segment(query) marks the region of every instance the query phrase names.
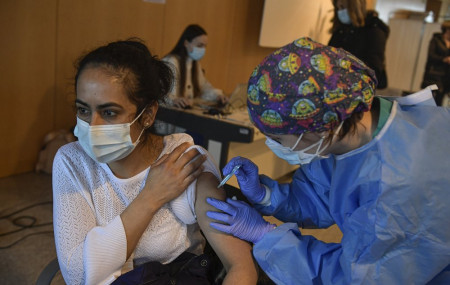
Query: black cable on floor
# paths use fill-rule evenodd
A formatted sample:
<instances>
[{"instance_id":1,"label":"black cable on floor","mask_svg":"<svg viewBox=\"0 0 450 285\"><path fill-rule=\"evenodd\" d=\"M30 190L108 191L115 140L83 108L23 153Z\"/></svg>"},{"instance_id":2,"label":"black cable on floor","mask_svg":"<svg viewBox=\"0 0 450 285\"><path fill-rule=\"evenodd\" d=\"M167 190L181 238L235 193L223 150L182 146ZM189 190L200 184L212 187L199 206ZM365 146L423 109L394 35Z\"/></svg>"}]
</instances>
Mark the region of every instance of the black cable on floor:
<instances>
[{"instance_id":1,"label":"black cable on floor","mask_svg":"<svg viewBox=\"0 0 450 285\"><path fill-rule=\"evenodd\" d=\"M12 224L20 228L18 229L3 233L0 233L0 237L6 236L15 233L28 229L45 226L52 225L52 222L39 224L35 224L37 220L35 217L27 215L21 216L15 218L11 220ZM5 216L0 216L0 220L9 218L19 213L34 207L47 204L52 204L52 201L48 201L44 202L36 203L18 210ZM24 236L10 244L6 246L0 246L0 249L6 249L10 248L19 242L26 238L34 235L43 234L53 233L53 231L44 231L38 232L28 234Z\"/></svg>"}]
</instances>

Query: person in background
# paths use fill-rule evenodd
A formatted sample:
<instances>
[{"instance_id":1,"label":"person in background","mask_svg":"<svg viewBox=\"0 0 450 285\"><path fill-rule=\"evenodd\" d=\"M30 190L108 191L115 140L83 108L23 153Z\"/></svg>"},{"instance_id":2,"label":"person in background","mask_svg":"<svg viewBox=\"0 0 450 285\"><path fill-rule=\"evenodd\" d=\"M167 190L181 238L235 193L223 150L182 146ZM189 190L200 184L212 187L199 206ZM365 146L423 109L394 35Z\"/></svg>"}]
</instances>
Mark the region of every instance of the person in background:
<instances>
[{"instance_id":1,"label":"person in background","mask_svg":"<svg viewBox=\"0 0 450 285\"><path fill-rule=\"evenodd\" d=\"M430 41L428 49L428 55L422 84L422 88L433 84L437 85L439 89L436 92L435 100L438 106L441 106L444 96L450 92L450 21L444 21L441 26L441 33L435 33Z\"/></svg>"},{"instance_id":2,"label":"person in background","mask_svg":"<svg viewBox=\"0 0 450 285\"><path fill-rule=\"evenodd\" d=\"M366 0L332 0L334 7L334 15L332 28L331 30L332 34L328 44L330 46L342 48L351 53L361 60L369 67L374 70L378 81L377 89L383 89L388 86L387 77L385 66L385 52L386 44L390 31L389 27L378 18L378 13L372 10L366 11Z\"/></svg>"},{"instance_id":3,"label":"person in background","mask_svg":"<svg viewBox=\"0 0 450 285\"><path fill-rule=\"evenodd\" d=\"M124 41L118 41L96 48L80 59L75 79L77 122L74 132L79 140L59 148L53 166L53 195L55 240L58 259L63 277L67 284L109 284L125 277L152 262L169 265L187 255L190 259L203 253L205 242L200 229L222 262L227 272L224 284L256 284L257 273L249 243L211 229L205 213L209 206L206 202L206 196L212 196L223 200L225 195L222 189L217 189L220 173L205 150L193 145L192 138L185 134L176 134L163 137L154 135L150 130L158 110L158 101L164 99L171 87L173 76L170 68L150 53L146 46L137 38ZM201 283L205 275L199 274L194 276ZM157 272L148 269L147 273ZM194 265L186 263L184 267Z\"/></svg>"},{"instance_id":4,"label":"person in background","mask_svg":"<svg viewBox=\"0 0 450 285\"><path fill-rule=\"evenodd\" d=\"M200 25L192 24L185 28L173 49L162 59L170 64L175 75L175 80L165 103L168 105L183 108L189 108L193 106L195 101L207 104L216 104L223 105L228 102L228 98L221 89L214 88L206 78L200 62L205 54L208 41L208 37L205 30ZM185 132L185 129L170 124L159 122L155 126L158 134L168 134L172 133ZM199 134L189 133L197 138L201 141Z\"/></svg>"},{"instance_id":5,"label":"person in background","mask_svg":"<svg viewBox=\"0 0 450 285\"><path fill-rule=\"evenodd\" d=\"M266 145L278 156L291 164L301 165L295 173L290 183L282 184L264 175L258 175L258 166L244 157L235 157L223 168L223 175L229 174L236 165L241 165L236 174L240 189L252 206L244 202L229 199L225 202L210 198L207 202L224 212L207 211L207 215L216 220L210 226L253 243L253 254L259 265L276 284L450 284L450 233L448 225L450 193L450 161L448 157L450 134L450 109L426 105L427 99L421 105L404 105L375 96L376 74L361 61L345 50L322 45L307 38L301 38L279 49L265 58L254 70L249 80L247 106L252 122L266 137ZM326 243L301 233L298 228L326 228L336 223L344 234L340 243ZM277 226L266 221L261 215L272 216L285 223ZM430 90L423 90L425 95L432 96Z\"/></svg>"},{"instance_id":6,"label":"person in background","mask_svg":"<svg viewBox=\"0 0 450 285\"><path fill-rule=\"evenodd\" d=\"M207 80L201 66L200 61L205 55L208 39L206 32L201 26L193 24L186 27L175 46L170 53L163 58L164 61L168 62L173 66L176 80L169 94L169 99L174 106L181 107L192 106L194 98L201 98L208 101L217 101L223 104L227 102L228 97L224 95L222 90L214 88Z\"/></svg>"}]
</instances>

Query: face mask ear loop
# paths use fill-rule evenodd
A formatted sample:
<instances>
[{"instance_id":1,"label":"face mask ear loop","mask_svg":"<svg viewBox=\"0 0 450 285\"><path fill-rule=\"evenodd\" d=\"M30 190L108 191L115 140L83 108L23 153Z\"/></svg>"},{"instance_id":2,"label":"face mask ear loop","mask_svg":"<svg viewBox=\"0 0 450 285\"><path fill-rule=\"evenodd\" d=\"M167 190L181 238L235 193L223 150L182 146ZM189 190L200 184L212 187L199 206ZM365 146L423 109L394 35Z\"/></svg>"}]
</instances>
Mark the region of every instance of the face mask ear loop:
<instances>
[{"instance_id":1,"label":"face mask ear loop","mask_svg":"<svg viewBox=\"0 0 450 285\"><path fill-rule=\"evenodd\" d=\"M333 141L336 136L339 132L343 124L343 121L342 121L334 133L333 136L330 141L323 149L319 151L320 147L321 146L323 141L325 137L322 137L322 140L320 144L316 153L316 155L320 155Z\"/></svg>"},{"instance_id":2,"label":"face mask ear loop","mask_svg":"<svg viewBox=\"0 0 450 285\"><path fill-rule=\"evenodd\" d=\"M140 138L145 130L145 128L143 128L140 134L137 139L133 144L136 146L140 141Z\"/></svg>"},{"instance_id":3,"label":"face mask ear loop","mask_svg":"<svg viewBox=\"0 0 450 285\"><path fill-rule=\"evenodd\" d=\"M326 146L322 149L320 149L323 143L325 137L323 136L320 140L320 142L315 154L316 156L320 155L327 146Z\"/></svg>"},{"instance_id":4,"label":"face mask ear loop","mask_svg":"<svg viewBox=\"0 0 450 285\"><path fill-rule=\"evenodd\" d=\"M330 142L330 144L332 143L334 139L339 133L343 125L344 121L342 121L339 125L335 132L334 133L332 138Z\"/></svg>"},{"instance_id":5,"label":"face mask ear loop","mask_svg":"<svg viewBox=\"0 0 450 285\"><path fill-rule=\"evenodd\" d=\"M140 134L137 139L137 140L132 144L136 146L140 141L140 137L141 137L146 128L145 126L140 133ZM130 126L143 114L147 107L146 105L143 110L141 112L130 124Z\"/></svg>"},{"instance_id":6,"label":"face mask ear loop","mask_svg":"<svg viewBox=\"0 0 450 285\"><path fill-rule=\"evenodd\" d=\"M297 140L293 147L290 148L291 151L293 151L301 140L304 134L305 133L302 133Z\"/></svg>"},{"instance_id":7,"label":"face mask ear loop","mask_svg":"<svg viewBox=\"0 0 450 285\"><path fill-rule=\"evenodd\" d=\"M130 124L130 126L137 120L138 120L139 117L143 114L147 107L146 105L144 108L140 113Z\"/></svg>"}]
</instances>

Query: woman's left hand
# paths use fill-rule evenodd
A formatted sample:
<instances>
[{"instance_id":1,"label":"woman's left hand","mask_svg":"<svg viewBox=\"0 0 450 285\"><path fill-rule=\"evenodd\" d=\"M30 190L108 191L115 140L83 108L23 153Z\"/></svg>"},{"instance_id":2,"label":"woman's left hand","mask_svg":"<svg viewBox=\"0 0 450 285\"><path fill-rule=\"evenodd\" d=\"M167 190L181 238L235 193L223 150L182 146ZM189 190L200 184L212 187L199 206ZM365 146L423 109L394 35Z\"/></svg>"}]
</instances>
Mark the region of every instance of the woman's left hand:
<instances>
[{"instance_id":1,"label":"woman's left hand","mask_svg":"<svg viewBox=\"0 0 450 285\"><path fill-rule=\"evenodd\" d=\"M219 103L220 102L223 105L227 104L229 100L229 97L225 95L218 95L217 99Z\"/></svg>"},{"instance_id":2,"label":"woman's left hand","mask_svg":"<svg viewBox=\"0 0 450 285\"><path fill-rule=\"evenodd\" d=\"M271 224L263 219L263 218L256 210L246 203L242 201L234 200L228 198L225 202L211 198L207 198L208 203L219 210L221 210L226 213L207 211L207 216L223 223L219 223L211 222L210 226L218 230L235 236L241 239L255 243L259 241L266 233L274 229L275 225Z\"/></svg>"},{"instance_id":3,"label":"woman's left hand","mask_svg":"<svg viewBox=\"0 0 450 285\"><path fill-rule=\"evenodd\" d=\"M171 153L165 155L152 165L146 181L145 189L151 192L156 202L161 206L177 197L202 173L203 169L202 163L206 160L206 156L199 153L197 149L192 149L186 152L184 151L192 145L188 143L183 143L172 151Z\"/></svg>"}]
</instances>

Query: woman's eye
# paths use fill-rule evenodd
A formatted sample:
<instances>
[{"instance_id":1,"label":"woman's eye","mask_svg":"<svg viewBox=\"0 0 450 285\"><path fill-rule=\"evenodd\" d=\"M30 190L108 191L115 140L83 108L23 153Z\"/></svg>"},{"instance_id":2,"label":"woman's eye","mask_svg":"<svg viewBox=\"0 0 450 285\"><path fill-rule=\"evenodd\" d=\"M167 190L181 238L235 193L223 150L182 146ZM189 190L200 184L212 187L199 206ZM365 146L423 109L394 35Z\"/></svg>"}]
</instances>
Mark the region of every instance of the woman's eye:
<instances>
[{"instance_id":1,"label":"woman's eye","mask_svg":"<svg viewBox=\"0 0 450 285\"><path fill-rule=\"evenodd\" d=\"M103 116L106 117L113 117L117 115L117 113L115 111L111 110L104 110L103 112Z\"/></svg>"},{"instance_id":2,"label":"woman's eye","mask_svg":"<svg viewBox=\"0 0 450 285\"><path fill-rule=\"evenodd\" d=\"M88 115L89 114L89 110L83 107L77 107L77 116L82 117L84 117Z\"/></svg>"}]
</instances>

